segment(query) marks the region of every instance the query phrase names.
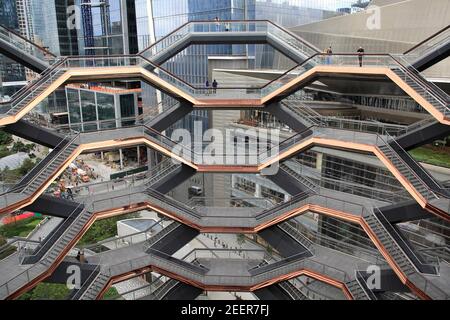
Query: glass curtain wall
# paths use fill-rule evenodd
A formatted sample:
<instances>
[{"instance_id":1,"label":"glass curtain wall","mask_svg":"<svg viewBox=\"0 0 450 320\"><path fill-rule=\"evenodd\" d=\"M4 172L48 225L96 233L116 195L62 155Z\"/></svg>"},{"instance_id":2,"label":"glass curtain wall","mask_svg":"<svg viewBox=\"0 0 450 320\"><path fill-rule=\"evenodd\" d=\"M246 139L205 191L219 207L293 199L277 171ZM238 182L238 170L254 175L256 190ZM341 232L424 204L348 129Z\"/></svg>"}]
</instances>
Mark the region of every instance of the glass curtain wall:
<instances>
[{"instance_id":1,"label":"glass curtain wall","mask_svg":"<svg viewBox=\"0 0 450 320\"><path fill-rule=\"evenodd\" d=\"M25 80L25 70L23 66L10 59L5 56L0 54L0 82L6 82L21 81ZM17 11L16 0L0 0L0 24L18 32L19 32L19 25L17 15ZM9 92L2 87L1 91L2 95L12 95L17 88L10 89Z\"/></svg>"},{"instance_id":2,"label":"glass curtain wall","mask_svg":"<svg viewBox=\"0 0 450 320\"><path fill-rule=\"evenodd\" d=\"M69 115L69 119L72 129L78 131L94 131L98 129L103 129L114 128L121 124L117 120L121 115L116 115L115 98L113 94L111 94L66 88L67 106L67 110ZM119 102L123 103L121 114L128 116L132 116L135 114L134 105L134 95L122 95ZM124 125L127 123L121 123Z\"/></svg>"}]
</instances>

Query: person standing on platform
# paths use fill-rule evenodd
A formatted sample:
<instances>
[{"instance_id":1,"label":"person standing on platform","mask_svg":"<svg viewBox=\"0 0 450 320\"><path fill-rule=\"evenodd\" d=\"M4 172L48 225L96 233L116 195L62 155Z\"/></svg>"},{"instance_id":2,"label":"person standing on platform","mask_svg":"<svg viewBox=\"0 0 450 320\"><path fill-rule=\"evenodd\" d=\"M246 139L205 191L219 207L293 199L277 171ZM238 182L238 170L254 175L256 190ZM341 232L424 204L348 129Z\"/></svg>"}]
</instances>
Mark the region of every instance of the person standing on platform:
<instances>
[{"instance_id":1,"label":"person standing on platform","mask_svg":"<svg viewBox=\"0 0 450 320\"><path fill-rule=\"evenodd\" d=\"M362 67L363 61L363 56L365 51L364 50L362 46L360 46L358 50L357 49L359 64L359 66Z\"/></svg>"},{"instance_id":2,"label":"person standing on platform","mask_svg":"<svg viewBox=\"0 0 450 320\"><path fill-rule=\"evenodd\" d=\"M326 49L327 57L327 64L330 65L331 63L332 56L331 58L331 56L333 52L332 53L332 49L331 44L327 50Z\"/></svg>"},{"instance_id":3,"label":"person standing on platform","mask_svg":"<svg viewBox=\"0 0 450 320\"><path fill-rule=\"evenodd\" d=\"M216 92L218 84L216 80L214 78L212 85L213 89L213 93L216 94Z\"/></svg>"}]
</instances>

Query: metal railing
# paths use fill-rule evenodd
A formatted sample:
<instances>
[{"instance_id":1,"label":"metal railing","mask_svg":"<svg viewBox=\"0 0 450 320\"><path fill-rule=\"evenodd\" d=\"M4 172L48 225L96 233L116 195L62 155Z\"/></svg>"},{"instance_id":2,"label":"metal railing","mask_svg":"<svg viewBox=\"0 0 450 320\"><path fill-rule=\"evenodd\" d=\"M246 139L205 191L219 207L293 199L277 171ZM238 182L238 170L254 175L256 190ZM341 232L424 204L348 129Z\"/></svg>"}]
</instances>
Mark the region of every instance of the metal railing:
<instances>
[{"instance_id":1,"label":"metal railing","mask_svg":"<svg viewBox=\"0 0 450 320\"><path fill-rule=\"evenodd\" d=\"M140 54L148 58L158 55L164 50L183 39L190 33L215 33L228 32L232 33L255 32L269 34L289 44L294 50L298 50L306 56L309 56L320 51L312 45L304 40L293 34L287 30L267 20L254 20L250 21L242 20L223 20L219 21L191 21L179 27L167 35L139 53Z\"/></svg>"},{"instance_id":2,"label":"metal railing","mask_svg":"<svg viewBox=\"0 0 450 320\"><path fill-rule=\"evenodd\" d=\"M379 144L377 143L378 147L382 146L388 149L388 150L398 163L403 166L404 169L407 170L408 176L405 175L407 174L401 173L402 177L403 176L410 182L418 193L427 200L436 199L438 198L433 190L423 180L399 155L393 148L389 143L389 139L393 139L395 142L395 139L389 137L389 135L387 139L380 137L382 136L377 136ZM423 190L418 190L411 178L416 179L416 182L419 183ZM400 171L390 158L383 152L382 152L395 167ZM378 150L382 151L379 147Z\"/></svg>"},{"instance_id":3,"label":"metal railing","mask_svg":"<svg viewBox=\"0 0 450 320\"><path fill-rule=\"evenodd\" d=\"M181 224L177 222L173 221L167 226L148 239L147 238L143 246L143 251L146 251L166 236L176 229L181 226Z\"/></svg>"},{"instance_id":4,"label":"metal railing","mask_svg":"<svg viewBox=\"0 0 450 320\"><path fill-rule=\"evenodd\" d=\"M273 200L267 198L261 197L202 197L197 196L190 198L186 204L191 207L196 208L209 206L208 203L213 203L212 207L238 207L236 208L247 207L249 208L254 207L263 208L267 209L277 205ZM220 203L225 201L225 205ZM218 200L219 204L215 204Z\"/></svg>"},{"instance_id":5,"label":"metal railing","mask_svg":"<svg viewBox=\"0 0 450 320\"><path fill-rule=\"evenodd\" d=\"M100 264L98 264L92 271L80 289L76 290L75 295L74 293L71 297L71 300L79 300L83 295L89 287L95 280L100 273Z\"/></svg>"},{"instance_id":6,"label":"metal railing","mask_svg":"<svg viewBox=\"0 0 450 320\"><path fill-rule=\"evenodd\" d=\"M401 251L405 254L407 258L416 270L416 271L420 272L415 264L411 262L410 257L406 254L404 249L399 245L399 240L403 245L404 247L409 248L409 252L414 258L417 261L423 266L427 266L433 268L437 271L437 274L439 274L439 268L440 270L439 262L438 258L434 259L433 263L425 262L423 258L417 255L409 243L406 242L393 225L392 227L392 233L396 236L397 240L394 240L394 237L391 237L394 243L398 245ZM391 235L391 233L387 231L384 224L391 224L379 208L374 208L374 212L378 212L374 215L382 226L387 234Z\"/></svg>"},{"instance_id":7,"label":"metal railing","mask_svg":"<svg viewBox=\"0 0 450 320\"><path fill-rule=\"evenodd\" d=\"M281 38L289 45L301 51L309 58L283 75L260 88L216 88L213 92L225 93L224 97L240 98L244 95L259 98L265 97L313 67L319 65L357 66L360 58L364 59L364 66L374 66L393 67L401 71L400 77L407 78L425 89L424 94L426 98L434 100L441 105L439 109L445 113L450 112L447 105L443 103L435 93L436 88L430 88L431 84L419 75L414 74L393 56L388 54L366 54L362 56L357 54L335 54L329 55L321 53L303 40L291 34L287 31L267 21L229 21L227 22L219 22L219 26L224 23L231 24L230 32L239 32L243 25L245 30L258 30L262 28L267 32L275 32L277 38ZM190 22L184 25L150 47L137 55L97 57L66 57L37 81L42 84L54 81L53 76L68 68L118 66L144 66L150 72L168 84L174 85L189 95L206 98L212 89L194 87L149 60L148 55L152 56L163 50L190 32L198 32L217 30L217 22L213 21L205 22ZM12 101L12 107L9 113L14 112L16 107L21 102L14 97ZM29 87L24 91L29 92L33 88ZM41 86L34 84L35 89Z\"/></svg>"},{"instance_id":8,"label":"metal railing","mask_svg":"<svg viewBox=\"0 0 450 320\"><path fill-rule=\"evenodd\" d=\"M47 255L49 255L52 250L64 250L62 249L55 249L61 239L66 236L66 232L76 224L77 224L82 214L86 210L86 206L76 217L75 215L82 204L79 204L72 212L65 221L71 221L70 225L67 228L65 222L61 223L59 227L51 234L56 234L65 227L68 229L60 235L57 240L55 240L49 249L44 252L46 241L42 243L40 248L31 255L24 256L22 260L23 261L28 258L37 258L40 260L35 263L29 268L0 285L0 298L4 298L12 294L25 285L40 275L48 269L48 265L43 262ZM54 256L53 260L57 258ZM43 253L42 257L39 256Z\"/></svg>"},{"instance_id":9,"label":"metal railing","mask_svg":"<svg viewBox=\"0 0 450 320\"><path fill-rule=\"evenodd\" d=\"M432 35L414 46L403 53L403 57L410 63L414 63L421 57L422 57L429 52L446 43L450 42L450 25L448 25Z\"/></svg>"},{"instance_id":10,"label":"metal railing","mask_svg":"<svg viewBox=\"0 0 450 320\"><path fill-rule=\"evenodd\" d=\"M42 174L53 164L58 161L64 162L67 159L60 159L59 157L65 152L66 152L69 147L71 147L75 146L79 144L79 134L74 135L76 136L70 136L71 140L67 142L67 143L55 156L55 157L50 160L37 174L34 174L34 177L23 187L23 191L26 191L33 183L35 181L40 178L42 178ZM58 167L54 169L57 171Z\"/></svg>"},{"instance_id":11,"label":"metal railing","mask_svg":"<svg viewBox=\"0 0 450 320\"><path fill-rule=\"evenodd\" d=\"M311 240L304 236L290 225L289 223L285 222L283 223L278 224L278 227L295 239L309 250L313 256L315 253L314 245Z\"/></svg>"},{"instance_id":12,"label":"metal railing","mask_svg":"<svg viewBox=\"0 0 450 320\"><path fill-rule=\"evenodd\" d=\"M379 218L380 214L385 219L385 218L381 211L377 208L373 209L379 213L376 215L373 213L366 211L365 215L362 216L365 220L369 215L373 216L384 231L384 232L390 240L389 240L396 248L399 251L403 254L403 256L409 263L414 272L407 274L408 279L420 290L426 294L430 295L434 299L447 299L450 297L445 292L419 273L416 266L411 261L400 246L398 245L396 241L387 230L384 225ZM433 267L437 267L434 264Z\"/></svg>"},{"instance_id":13,"label":"metal railing","mask_svg":"<svg viewBox=\"0 0 450 320\"><path fill-rule=\"evenodd\" d=\"M449 197L449 193L450 189L448 188L444 188L428 173L426 169L425 169L413 159L411 155L397 142L395 138L394 138L387 132L387 139L388 145L391 141L391 143L395 144L395 149L398 149L394 151L398 154L399 150L410 162L417 163L417 166L422 169L420 174L424 174L434 185L434 188L429 187L427 183L427 188L440 195L447 198ZM408 162L404 161L403 162L408 168L414 172L416 172L406 163ZM423 179L418 176L419 179L423 181Z\"/></svg>"},{"instance_id":14,"label":"metal railing","mask_svg":"<svg viewBox=\"0 0 450 320\"><path fill-rule=\"evenodd\" d=\"M102 298L105 300L120 300L125 299L127 295L128 296L132 295L132 299L129 300L136 300L153 294L157 288L158 288L162 285L167 281L170 281L170 277L168 280L164 281L163 282L162 278L168 278L162 274L155 279L151 282L137 288L134 288L130 290L124 292L115 296L106 298L106 297Z\"/></svg>"},{"instance_id":15,"label":"metal railing","mask_svg":"<svg viewBox=\"0 0 450 320\"><path fill-rule=\"evenodd\" d=\"M83 203L79 203L72 211L65 220L60 223L58 227L53 230L47 237L47 239L44 239L41 243L37 248L38 250L31 255L27 255L22 258L22 263L26 260L35 258L42 259L41 257L46 253L50 252L56 245L60 239L62 239L65 234L65 231L69 230L73 225L78 222L78 219L86 209ZM52 235L56 234L65 229L67 229L62 232L60 236L54 241L53 245L44 252L48 243L51 239Z\"/></svg>"},{"instance_id":16,"label":"metal railing","mask_svg":"<svg viewBox=\"0 0 450 320\"><path fill-rule=\"evenodd\" d=\"M52 62L50 61L57 57L52 53L46 49L32 42L23 36L12 30L0 24L0 38L1 38L9 43L14 45L22 50L27 52L44 61L45 62Z\"/></svg>"},{"instance_id":17,"label":"metal railing","mask_svg":"<svg viewBox=\"0 0 450 320\"><path fill-rule=\"evenodd\" d=\"M92 252L96 254L100 254L104 253L108 251L114 250L145 242L152 238L161 231L169 226L163 227L162 223L167 220L163 219L154 222L147 228L143 231L133 233L118 237L112 237L98 242L94 244L88 244L80 246L75 246L81 250L85 250L86 253ZM152 230L159 225L164 229L158 231ZM169 227L172 223L174 222L170 222Z\"/></svg>"},{"instance_id":18,"label":"metal railing","mask_svg":"<svg viewBox=\"0 0 450 320\"><path fill-rule=\"evenodd\" d=\"M311 177L311 169L296 159L290 159L283 162L281 169L286 166L287 166L297 174L301 175L302 179L306 178L309 182L318 186L317 193L321 193L319 187L326 189L339 191L343 193L348 193L372 199L376 199L385 202L397 202L410 199L410 195L405 191L403 189L394 191L388 191L359 184L355 184L349 181L346 181L334 179L319 173ZM355 178L361 179L361 176L355 176Z\"/></svg>"},{"instance_id":19,"label":"metal railing","mask_svg":"<svg viewBox=\"0 0 450 320\"><path fill-rule=\"evenodd\" d=\"M12 255L16 253L20 255L23 253L27 254L30 250L34 250L33 247L37 247L40 243L40 241L28 239L28 238L17 237L13 237L10 241L1 246L0 247L0 256L2 256L7 251L8 255L3 256L0 262ZM19 260L21 260L20 256L19 255ZM13 248L15 250L10 250Z\"/></svg>"},{"instance_id":20,"label":"metal railing","mask_svg":"<svg viewBox=\"0 0 450 320\"><path fill-rule=\"evenodd\" d=\"M74 138L74 132L70 132L63 138L61 140L53 149L56 152L50 162L55 160L71 143L76 136L76 134ZM20 179L14 186L5 192L0 195L0 197L8 194L9 193L14 192L25 189L25 187L29 186L32 181L31 180L25 184L22 182L28 177L26 175ZM35 164L35 168L39 167L42 164L48 163L49 161L48 157L51 153L50 152L47 156L42 159L39 163ZM43 169L47 168L47 164L39 172L37 175L41 174ZM29 174L33 173L32 169Z\"/></svg>"}]
</instances>

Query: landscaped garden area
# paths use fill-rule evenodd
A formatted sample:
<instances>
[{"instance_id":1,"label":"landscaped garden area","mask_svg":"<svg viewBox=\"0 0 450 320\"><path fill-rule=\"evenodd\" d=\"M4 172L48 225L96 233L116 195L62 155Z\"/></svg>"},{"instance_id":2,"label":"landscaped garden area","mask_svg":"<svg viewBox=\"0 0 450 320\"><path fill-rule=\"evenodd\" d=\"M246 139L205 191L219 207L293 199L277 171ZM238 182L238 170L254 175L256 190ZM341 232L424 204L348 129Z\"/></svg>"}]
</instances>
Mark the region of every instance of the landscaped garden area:
<instances>
[{"instance_id":1,"label":"landscaped garden area","mask_svg":"<svg viewBox=\"0 0 450 320\"><path fill-rule=\"evenodd\" d=\"M31 231L33 231L38 224L42 221L43 217L38 217L34 216L29 218L28 218L0 226L0 236L6 238L10 238L15 236L22 237L27 237Z\"/></svg>"},{"instance_id":2,"label":"landscaped garden area","mask_svg":"<svg viewBox=\"0 0 450 320\"><path fill-rule=\"evenodd\" d=\"M109 218L96 221L83 236L78 243L78 246L82 246L96 243L103 240L113 237L117 235L117 221L134 218L140 217L138 213L132 213L125 215L117 216Z\"/></svg>"},{"instance_id":3,"label":"landscaped garden area","mask_svg":"<svg viewBox=\"0 0 450 320\"><path fill-rule=\"evenodd\" d=\"M427 163L433 165L445 167L450 169L450 148L437 147L428 145L426 146L420 147L413 150L409 151L410 155L417 161Z\"/></svg>"}]
</instances>

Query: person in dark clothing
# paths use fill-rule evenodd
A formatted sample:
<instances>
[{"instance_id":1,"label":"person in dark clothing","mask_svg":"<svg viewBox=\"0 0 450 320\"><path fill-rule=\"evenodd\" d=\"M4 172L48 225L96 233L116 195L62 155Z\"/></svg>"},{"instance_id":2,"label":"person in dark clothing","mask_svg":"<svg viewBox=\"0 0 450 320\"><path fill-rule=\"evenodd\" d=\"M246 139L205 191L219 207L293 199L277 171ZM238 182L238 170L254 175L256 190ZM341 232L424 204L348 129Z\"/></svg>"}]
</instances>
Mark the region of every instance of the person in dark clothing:
<instances>
[{"instance_id":1,"label":"person in dark clothing","mask_svg":"<svg viewBox=\"0 0 450 320\"><path fill-rule=\"evenodd\" d=\"M364 49L360 46L358 50L357 50L359 62L359 66L362 67L362 62L364 53Z\"/></svg>"},{"instance_id":2,"label":"person in dark clothing","mask_svg":"<svg viewBox=\"0 0 450 320\"><path fill-rule=\"evenodd\" d=\"M216 91L218 84L216 80L214 79L212 84L213 90L214 95L216 92Z\"/></svg>"},{"instance_id":3,"label":"person in dark clothing","mask_svg":"<svg viewBox=\"0 0 450 320\"><path fill-rule=\"evenodd\" d=\"M67 192L68 194L67 198L69 199L70 198L71 200L75 200L74 199L73 193L71 188L67 188Z\"/></svg>"},{"instance_id":4,"label":"person in dark clothing","mask_svg":"<svg viewBox=\"0 0 450 320\"><path fill-rule=\"evenodd\" d=\"M206 95L209 95L210 85L209 80L206 80L205 86L206 90Z\"/></svg>"}]
</instances>

